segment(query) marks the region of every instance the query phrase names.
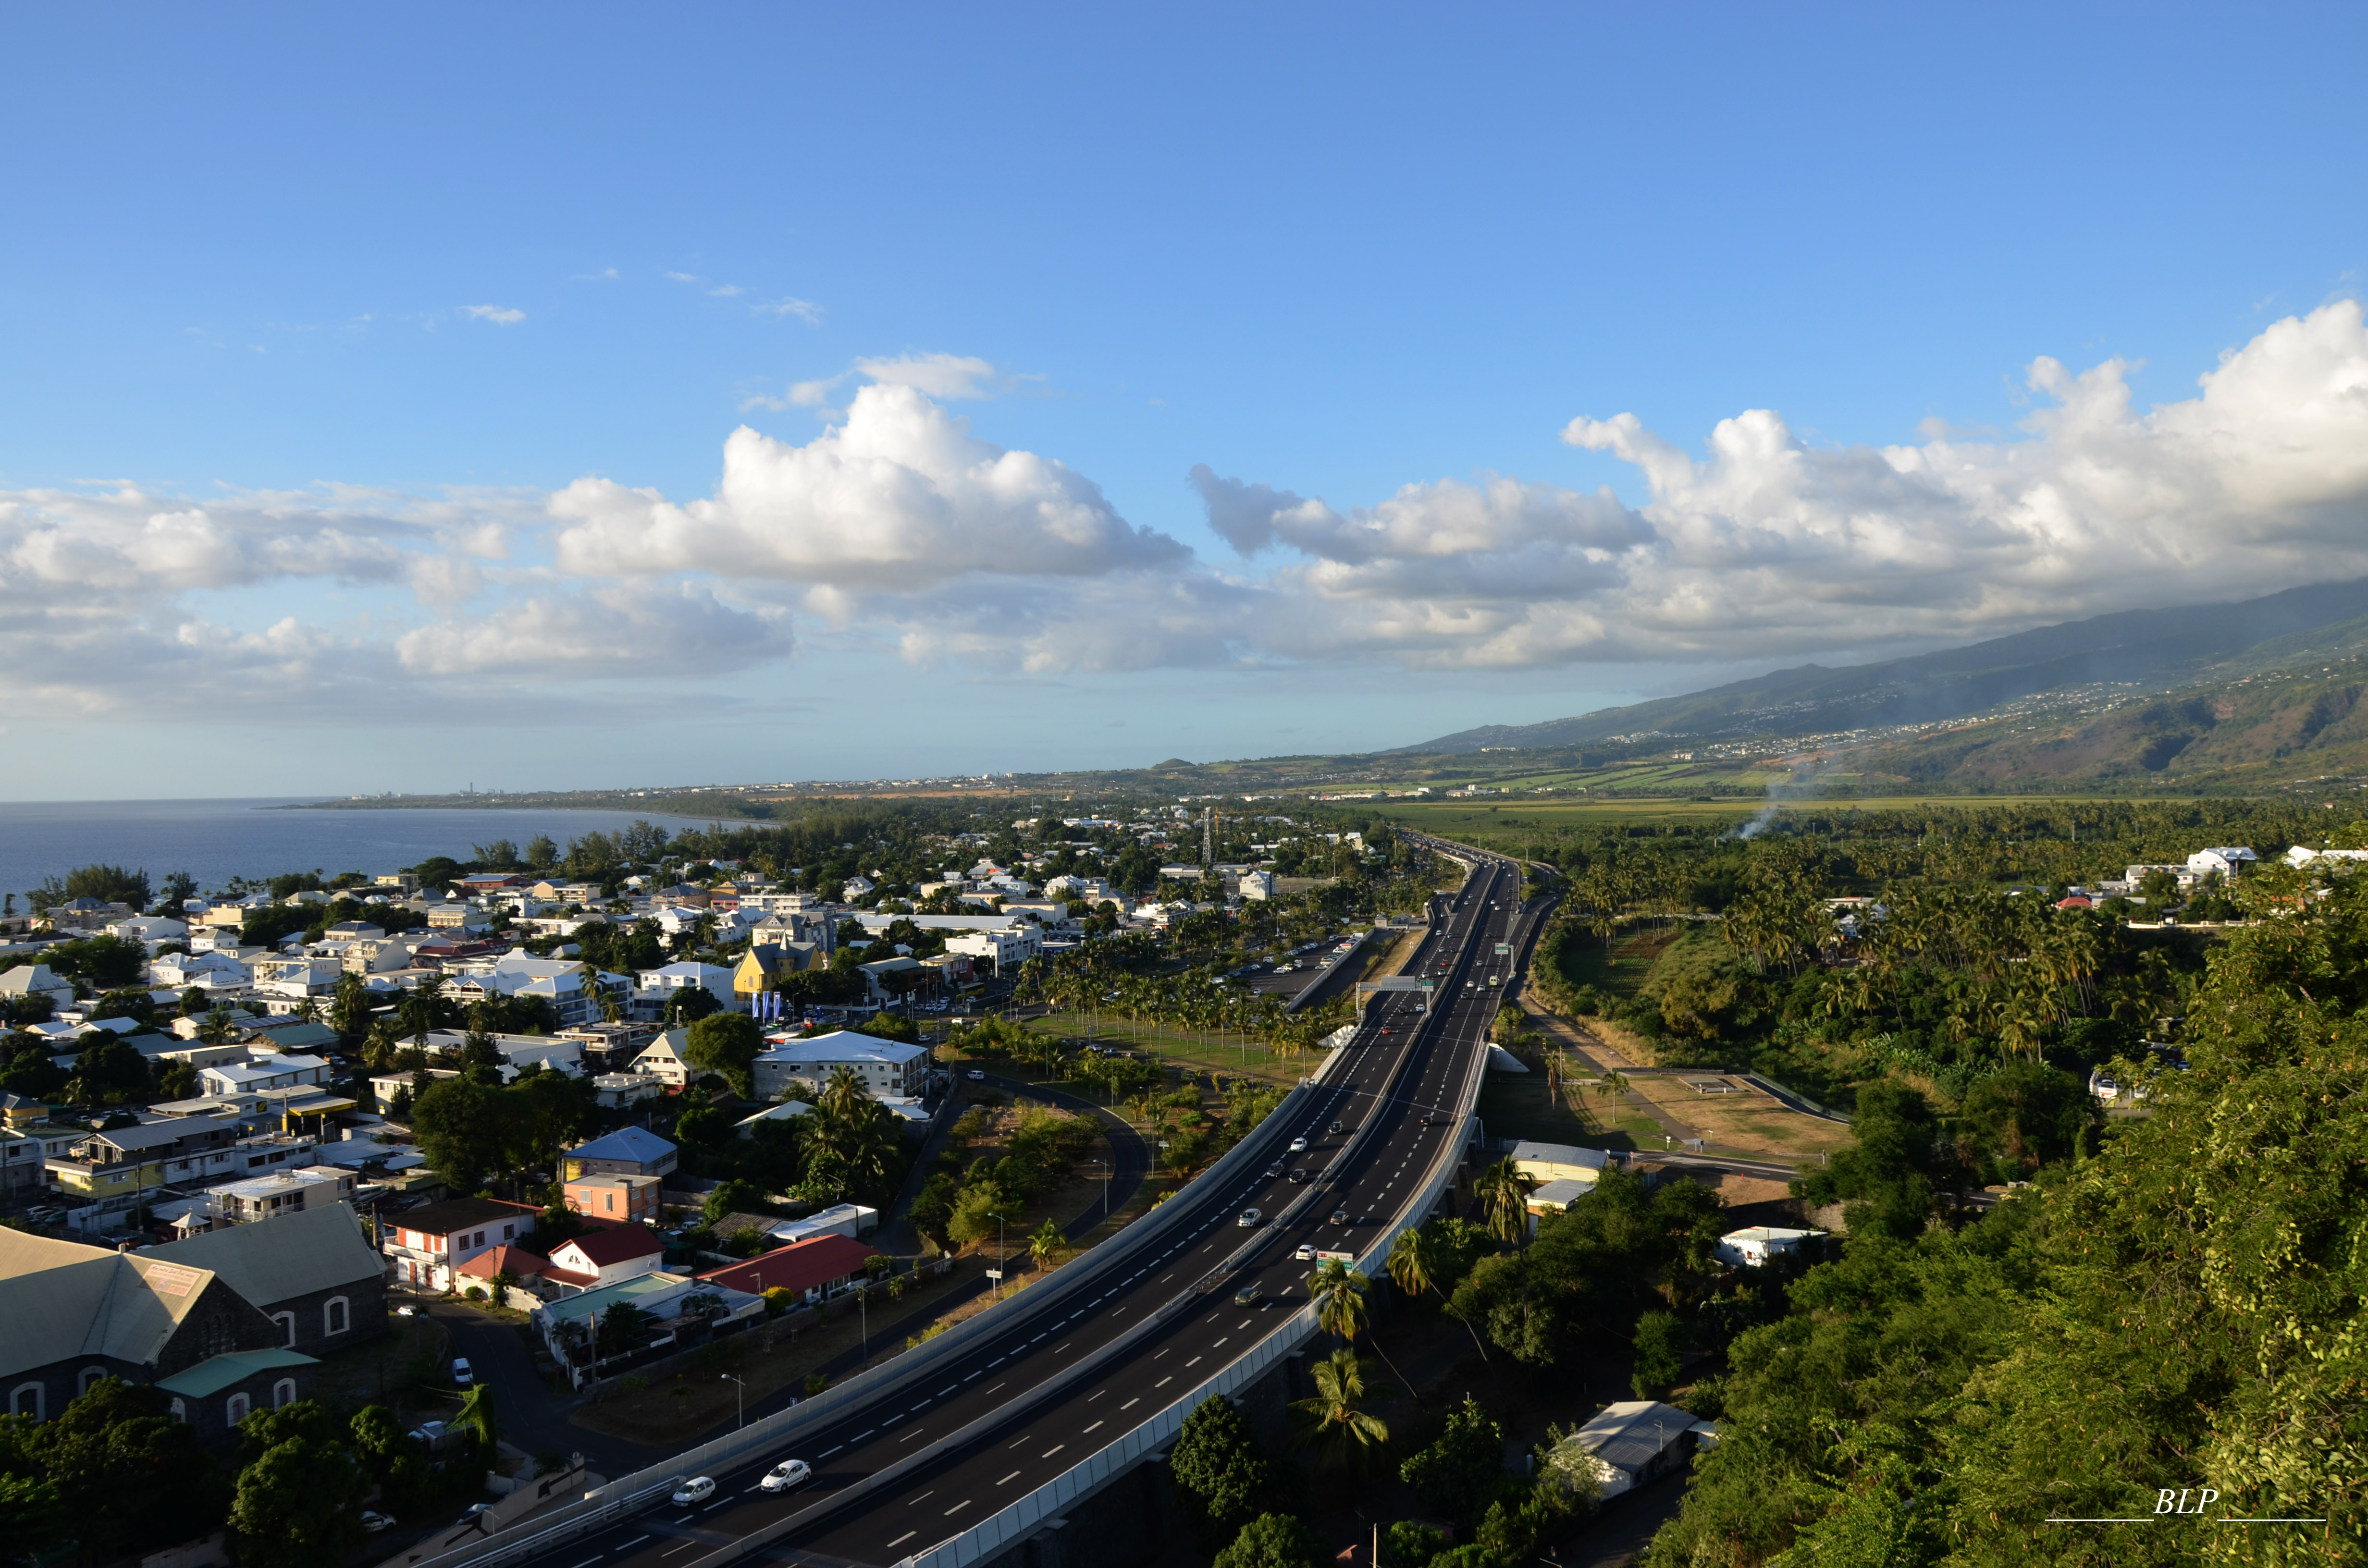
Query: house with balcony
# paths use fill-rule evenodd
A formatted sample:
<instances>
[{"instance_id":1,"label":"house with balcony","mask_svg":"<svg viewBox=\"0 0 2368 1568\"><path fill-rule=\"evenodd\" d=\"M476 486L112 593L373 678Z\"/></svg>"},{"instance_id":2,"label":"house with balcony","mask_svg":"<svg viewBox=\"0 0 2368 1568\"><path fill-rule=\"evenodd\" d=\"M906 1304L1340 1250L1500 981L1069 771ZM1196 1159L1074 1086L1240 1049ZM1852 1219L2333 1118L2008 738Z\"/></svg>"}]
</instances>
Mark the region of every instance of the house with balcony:
<instances>
[{"instance_id":1,"label":"house with balcony","mask_svg":"<svg viewBox=\"0 0 2368 1568\"><path fill-rule=\"evenodd\" d=\"M606 1222L656 1224L662 1216L661 1196L664 1178L660 1176L594 1172L563 1183L567 1208L577 1213Z\"/></svg>"},{"instance_id":2,"label":"house with balcony","mask_svg":"<svg viewBox=\"0 0 2368 1568\"><path fill-rule=\"evenodd\" d=\"M644 1128L627 1126L564 1152L561 1160L563 1181L575 1182L587 1176L611 1175L663 1176L676 1170L678 1157L677 1146Z\"/></svg>"},{"instance_id":3,"label":"house with balcony","mask_svg":"<svg viewBox=\"0 0 2368 1568\"><path fill-rule=\"evenodd\" d=\"M165 1185L204 1187L239 1174L236 1121L211 1116L175 1118L103 1131L85 1132L67 1143L63 1153L43 1161L50 1185L78 1209L68 1221L80 1229L106 1228L123 1223L136 1204Z\"/></svg>"},{"instance_id":4,"label":"house with balcony","mask_svg":"<svg viewBox=\"0 0 2368 1568\"><path fill-rule=\"evenodd\" d=\"M381 1227L381 1251L390 1259L397 1280L425 1290L442 1291L452 1286L452 1269L491 1247L514 1244L533 1230L538 1211L531 1206L473 1197L438 1203L392 1215Z\"/></svg>"}]
</instances>

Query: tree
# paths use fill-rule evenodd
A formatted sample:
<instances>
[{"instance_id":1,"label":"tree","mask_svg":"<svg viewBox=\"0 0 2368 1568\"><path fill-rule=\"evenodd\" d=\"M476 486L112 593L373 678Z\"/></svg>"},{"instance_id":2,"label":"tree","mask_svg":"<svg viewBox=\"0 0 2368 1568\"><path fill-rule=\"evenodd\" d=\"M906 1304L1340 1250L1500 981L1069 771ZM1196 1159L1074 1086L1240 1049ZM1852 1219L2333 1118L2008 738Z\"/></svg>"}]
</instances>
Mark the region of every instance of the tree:
<instances>
[{"instance_id":1,"label":"tree","mask_svg":"<svg viewBox=\"0 0 2368 1568\"><path fill-rule=\"evenodd\" d=\"M263 1447L256 1435L247 1435L242 1448L262 1448L239 1471L228 1520L239 1538L240 1561L256 1568L301 1568L342 1559L363 1541L358 1510L370 1485L369 1474L351 1449L336 1437L310 1430L314 1426L336 1428L324 1418L302 1423L302 1430ZM286 1415L298 1408L292 1405L257 1415Z\"/></svg>"},{"instance_id":2,"label":"tree","mask_svg":"<svg viewBox=\"0 0 2368 1568\"><path fill-rule=\"evenodd\" d=\"M1852 1128L1853 1144L1833 1153L1828 1166L1814 1172L1798 1186L1802 1194L1818 1204L1844 1199L1846 1221L1853 1236L1875 1230L1905 1240L1921 1233L1930 1219L1937 1179L1949 1175L1950 1162L1943 1153L1939 1119L1925 1095L1914 1088L1886 1078L1861 1087Z\"/></svg>"},{"instance_id":3,"label":"tree","mask_svg":"<svg viewBox=\"0 0 2368 1568\"><path fill-rule=\"evenodd\" d=\"M120 902L140 912L151 903L150 884L144 869L131 871L113 865L93 864L73 869L62 881L51 877L28 894L28 905L37 913L76 899L90 898L103 903Z\"/></svg>"},{"instance_id":4,"label":"tree","mask_svg":"<svg viewBox=\"0 0 2368 1568\"><path fill-rule=\"evenodd\" d=\"M1004 1191L991 1179L974 1179L965 1184L955 1197L945 1229L949 1240L958 1246L982 1242L999 1233L996 1212L1008 1213L1011 1205Z\"/></svg>"},{"instance_id":5,"label":"tree","mask_svg":"<svg viewBox=\"0 0 2368 1568\"><path fill-rule=\"evenodd\" d=\"M512 1168L512 1142L519 1119L512 1113L517 1102L507 1092L464 1077L438 1080L416 1096L411 1110L413 1129L427 1162L459 1192L477 1192L488 1173Z\"/></svg>"},{"instance_id":6,"label":"tree","mask_svg":"<svg viewBox=\"0 0 2368 1568\"><path fill-rule=\"evenodd\" d=\"M1639 1319L1632 1345L1632 1381L1637 1399L1652 1399L1676 1382L1682 1371L1682 1326L1675 1314L1666 1312L1648 1312Z\"/></svg>"},{"instance_id":7,"label":"tree","mask_svg":"<svg viewBox=\"0 0 2368 1568\"><path fill-rule=\"evenodd\" d=\"M1055 1221L1047 1217L1030 1239L1030 1253L1039 1268L1052 1268L1070 1249L1070 1244Z\"/></svg>"},{"instance_id":8,"label":"tree","mask_svg":"<svg viewBox=\"0 0 2368 1568\"><path fill-rule=\"evenodd\" d=\"M1462 1405L1451 1413L1440 1438L1400 1464L1400 1478L1437 1511L1466 1528L1474 1521L1504 1472L1504 1438L1501 1427L1467 1394Z\"/></svg>"},{"instance_id":9,"label":"tree","mask_svg":"<svg viewBox=\"0 0 2368 1568\"><path fill-rule=\"evenodd\" d=\"M1382 1394L1388 1385L1366 1385L1362 1361L1350 1349L1338 1349L1312 1367L1311 1373L1316 1392L1314 1397L1292 1403L1290 1408L1298 1422L1294 1440L1337 1460L1352 1472L1361 1471L1367 1460L1389 1442L1387 1425L1360 1408L1365 1399Z\"/></svg>"},{"instance_id":10,"label":"tree","mask_svg":"<svg viewBox=\"0 0 2368 1568\"><path fill-rule=\"evenodd\" d=\"M491 1388L484 1382L475 1382L463 1397L452 1424L472 1430L481 1448L490 1453L498 1446L500 1436L499 1422ZM496 1303L501 1300L502 1294L498 1289L495 1293Z\"/></svg>"},{"instance_id":11,"label":"tree","mask_svg":"<svg viewBox=\"0 0 2368 1568\"><path fill-rule=\"evenodd\" d=\"M1440 1276L1444 1261L1440 1242L1429 1224L1401 1231L1393 1244L1386 1265L1392 1279L1403 1290L1418 1299L1428 1291L1440 1290ZM1467 1323L1466 1327L1484 1362L1487 1358L1475 1328Z\"/></svg>"},{"instance_id":12,"label":"tree","mask_svg":"<svg viewBox=\"0 0 2368 1568\"><path fill-rule=\"evenodd\" d=\"M664 1022L695 1024L723 1012L723 1004L702 985L694 984L677 988L669 994L663 1011Z\"/></svg>"},{"instance_id":13,"label":"tree","mask_svg":"<svg viewBox=\"0 0 2368 1568\"><path fill-rule=\"evenodd\" d=\"M1314 1568L1325 1555L1306 1524L1293 1514L1262 1514L1246 1524L1232 1543L1215 1554L1212 1568Z\"/></svg>"},{"instance_id":14,"label":"tree","mask_svg":"<svg viewBox=\"0 0 2368 1568\"><path fill-rule=\"evenodd\" d=\"M1533 1179L1518 1170L1510 1157L1499 1160L1484 1169L1474 1183L1474 1193L1481 1203L1486 1230L1503 1243L1516 1244L1527 1237L1529 1227L1527 1197L1535 1185Z\"/></svg>"},{"instance_id":15,"label":"tree","mask_svg":"<svg viewBox=\"0 0 2368 1568\"><path fill-rule=\"evenodd\" d=\"M718 1013L697 1019L687 1031L684 1056L692 1068L722 1074L742 1098L753 1097L753 1062L765 1048L761 1027L747 1014Z\"/></svg>"},{"instance_id":16,"label":"tree","mask_svg":"<svg viewBox=\"0 0 2368 1568\"><path fill-rule=\"evenodd\" d=\"M1254 1516L1256 1497L1269 1484L1271 1468L1247 1422L1231 1402L1221 1395L1212 1395L1185 1418L1169 1455L1170 1477L1197 1517L1204 1541L1230 1537Z\"/></svg>"},{"instance_id":17,"label":"tree","mask_svg":"<svg viewBox=\"0 0 2368 1568\"><path fill-rule=\"evenodd\" d=\"M1317 1307L1319 1327L1350 1345L1365 1324L1369 1308L1363 1293L1368 1283L1365 1277L1338 1259L1325 1259L1304 1281Z\"/></svg>"},{"instance_id":18,"label":"tree","mask_svg":"<svg viewBox=\"0 0 2368 1568\"><path fill-rule=\"evenodd\" d=\"M75 1538L91 1555L102 1559L133 1549L168 1545L187 1538L188 1519L220 1517L226 1490L219 1466L199 1442L193 1427L170 1418L167 1394L110 1377L98 1380L54 1418L28 1432L17 1426L27 1459L53 1491ZM37 1512L44 1501L37 1489L24 1499Z\"/></svg>"},{"instance_id":19,"label":"tree","mask_svg":"<svg viewBox=\"0 0 2368 1568\"><path fill-rule=\"evenodd\" d=\"M598 1354L603 1358L623 1354L638 1346L649 1332L646 1313L631 1302L618 1302L600 1314L597 1346Z\"/></svg>"}]
</instances>

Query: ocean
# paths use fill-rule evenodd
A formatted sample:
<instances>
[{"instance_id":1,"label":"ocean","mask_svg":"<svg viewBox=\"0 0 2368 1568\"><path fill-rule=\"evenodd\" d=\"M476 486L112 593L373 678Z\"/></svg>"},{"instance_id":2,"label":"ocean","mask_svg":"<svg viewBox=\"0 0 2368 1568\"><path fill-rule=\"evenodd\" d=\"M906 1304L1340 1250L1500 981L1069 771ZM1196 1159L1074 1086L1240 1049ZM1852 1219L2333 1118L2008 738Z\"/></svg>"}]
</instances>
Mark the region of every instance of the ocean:
<instances>
[{"instance_id":1,"label":"ocean","mask_svg":"<svg viewBox=\"0 0 2368 1568\"><path fill-rule=\"evenodd\" d=\"M270 810L293 801L279 799L101 801L0 802L0 892L22 896L46 878L94 861L146 870L154 886L173 871L189 872L202 889L215 889L233 877L265 878L290 871L386 873L439 854L468 859L472 846L506 836L521 849L536 834L546 834L561 845L589 831L617 832L642 815L672 834L707 822L650 813L532 809L456 809Z\"/></svg>"}]
</instances>

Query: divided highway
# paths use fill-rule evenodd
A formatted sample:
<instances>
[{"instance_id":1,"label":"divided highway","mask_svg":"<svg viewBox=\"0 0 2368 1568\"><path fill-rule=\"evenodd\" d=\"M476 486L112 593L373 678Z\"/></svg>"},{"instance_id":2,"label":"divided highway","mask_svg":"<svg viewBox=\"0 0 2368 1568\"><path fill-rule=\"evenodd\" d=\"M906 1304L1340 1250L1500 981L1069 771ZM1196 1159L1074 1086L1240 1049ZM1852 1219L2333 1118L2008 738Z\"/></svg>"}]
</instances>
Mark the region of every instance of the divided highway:
<instances>
[{"instance_id":1,"label":"divided highway","mask_svg":"<svg viewBox=\"0 0 2368 1568\"><path fill-rule=\"evenodd\" d=\"M1362 1252L1412 1199L1448 1139L1463 1135L1455 1113L1467 1076L1482 1070L1483 1041L1514 959L1497 954L1520 910L1520 869L1492 857L1480 860L1407 971L1435 981L1436 1011L1426 1017L1417 994L1382 994L1320 1085L1251 1135L1247 1162L1192 1182L1136 1226L1156 1227L1148 1248L1108 1256L1115 1243L1085 1256L1053 1278L1087 1271L1087 1284L1031 1305L1031 1291L996 1310L1002 1327L919 1386L896 1387L719 1471L713 1497L689 1508L665 1504L524 1560L540 1568L687 1568L732 1561L759 1543L775 1561L893 1564L989 1518L1179 1398L1276 1330L1306 1301L1302 1246ZM814 1481L785 1494L757 1489L766 1470L788 1457L811 1462ZM964 1432L969 1435L888 1485L865 1484L900 1462ZM1065 1375L1132 1330L1140 1336L1087 1377Z\"/></svg>"}]
</instances>

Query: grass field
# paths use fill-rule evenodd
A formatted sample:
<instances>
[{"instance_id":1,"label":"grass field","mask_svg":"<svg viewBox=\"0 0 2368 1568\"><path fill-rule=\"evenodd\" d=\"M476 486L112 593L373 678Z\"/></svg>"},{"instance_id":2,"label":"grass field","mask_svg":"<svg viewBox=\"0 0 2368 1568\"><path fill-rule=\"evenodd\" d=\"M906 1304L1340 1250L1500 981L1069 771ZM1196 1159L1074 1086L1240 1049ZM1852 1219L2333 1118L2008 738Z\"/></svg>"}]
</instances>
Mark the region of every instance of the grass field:
<instances>
[{"instance_id":1,"label":"grass field","mask_svg":"<svg viewBox=\"0 0 2368 1568\"><path fill-rule=\"evenodd\" d=\"M1213 1072L1231 1077L1247 1076L1289 1087L1319 1060L1312 1052L1285 1057L1263 1042L1236 1031L1224 1033L1181 1029L1164 1025L1134 1024L1120 1015L1047 1014L1038 1026L1078 1039L1087 1038L1088 1021L1092 1041L1135 1051L1163 1062L1203 1074ZM1068 1085L1073 1092L1086 1093L1087 1085L1078 1083Z\"/></svg>"}]
</instances>

